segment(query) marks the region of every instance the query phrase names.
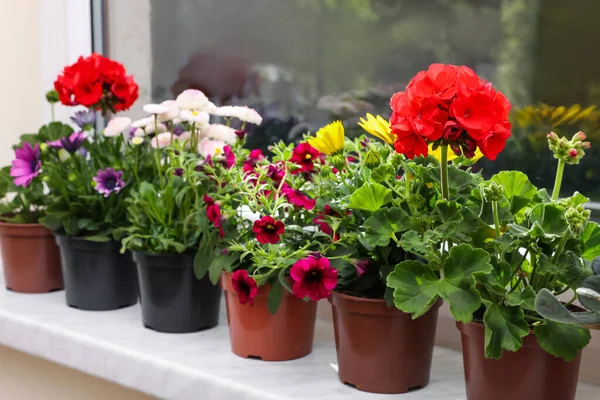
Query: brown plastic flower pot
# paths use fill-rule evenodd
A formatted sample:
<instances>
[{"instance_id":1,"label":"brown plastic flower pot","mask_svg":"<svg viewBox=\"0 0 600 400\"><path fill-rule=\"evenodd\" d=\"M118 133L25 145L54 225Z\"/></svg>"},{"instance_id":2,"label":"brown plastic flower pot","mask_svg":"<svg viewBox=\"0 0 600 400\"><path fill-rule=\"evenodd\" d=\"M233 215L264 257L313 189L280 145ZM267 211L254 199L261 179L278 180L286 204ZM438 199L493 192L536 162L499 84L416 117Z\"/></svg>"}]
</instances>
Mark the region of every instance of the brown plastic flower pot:
<instances>
[{"instance_id":1,"label":"brown plastic flower pot","mask_svg":"<svg viewBox=\"0 0 600 400\"><path fill-rule=\"evenodd\" d=\"M0 243L6 288L10 290L22 293L45 293L57 290L63 289L63 284L59 252L53 233L45 227L39 224L20 224L0 222Z\"/></svg>"},{"instance_id":2,"label":"brown plastic flower pot","mask_svg":"<svg viewBox=\"0 0 600 400\"><path fill-rule=\"evenodd\" d=\"M429 382L437 321L438 311L442 303L440 298L425 315L413 320L411 316L393 307L388 307L384 300L355 297L333 292L329 300L332 305L338 364L339 377L342 382L353 386L362 391L386 394L398 394L425 387Z\"/></svg>"},{"instance_id":3,"label":"brown plastic flower pot","mask_svg":"<svg viewBox=\"0 0 600 400\"><path fill-rule=\"evenodd\" d=\"M293 296L284 289L281 304L277 312L273 315L268 311L267 298L270 287L266 285L260 287L252 305L248 304L240 304L237 293L233 288L231 280L232 274L224 272L221 278L221 284L225 292L226 303L231 344L233 353L244 358L259 358L265 361L285 361L303 357L311 353L312 349L316 316L317 302L312 301L306 302Z\"/></svg>"},{"instance_id":4,"label":"brown plastic flower pot","mask_svg":"<svg viewBox=\"0 0 600 400\"><path fill-rule=\"evenodd\" d=\"M555 357L544 351L539 345L533 333L523 338L523 347L516 352L504 351L501 359L486 359L484 350L485 328L483 324L475 322L464 324L457 322L457 326L461 333L467 395L467 400L531 400L535 399L554 400L575 400L581 357L581 351L575 360L568 362L561 358Z\"/></svg>"}]
</instances>

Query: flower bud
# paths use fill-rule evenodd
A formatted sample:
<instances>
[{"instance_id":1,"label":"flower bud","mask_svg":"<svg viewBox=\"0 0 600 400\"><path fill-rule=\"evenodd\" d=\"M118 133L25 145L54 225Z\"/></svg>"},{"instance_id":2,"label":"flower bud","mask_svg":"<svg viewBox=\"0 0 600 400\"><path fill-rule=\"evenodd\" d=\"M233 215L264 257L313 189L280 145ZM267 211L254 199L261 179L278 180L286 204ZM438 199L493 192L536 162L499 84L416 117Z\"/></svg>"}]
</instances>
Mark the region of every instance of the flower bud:
<instances>
[{"instance_id":1,"label":"flower bud","mask_svg":"<svg viewBox=\"0 0 600 400\"><path fill-rule=\"evenodd\" d=\"M499 201L502 197L503 193L503 189L502 186L493 181L488 183L488 185L484 186L483 190L485 198L488 201Z\"/></svg>"},{"instance_id":2,"label":"flower bud","mask_svg":"<svg viewBox=\"0 0 600 400\"><path fill-rule=\"evenodd\" d=\"M67 176L69 182L75 182L77 179L77 175L74 173L72 172L68 174L68 178Z\"/></svg>"},{"instance_id":3,"label":"flower bud","mask_svg":"<svg viewBox=\"0 0 600 400\"><path fill-rule=\"evenodd\" d=\"M558 137L556 134L552 133L548 135L549 148L554 154L554 158L562 161L568 164L578 164L585 154L584 150L590 148L590 142L583 141L586 139L586 135L580 131L573 136L571 140L567 140L566 137Z\"/></svg>"},{"instance_id":4,"label":"flower bud","mask_svg":"<svg viewBox=\"0 0 600 400\"><path fill-rule=\"evenodd\" d=\"M444 138L451 141L454 141L459 139L462 133L462 128L457 122L453 121L447 121L444 126L442 136Z\"/></svg>"},{"instance_id":5,"label":"flower bud","mask_svg":"<svg viewBox=\"0 0 600 400\"><path fill-rule=\"evenodd\" d=\"M553 132L550 132L547 136L548 142L551 147L553 144L557 144L559 140L559 138L557 134Z\"/></svg>"},{"instance_id":6,"label":"flower bud","mask_svg":"<svg viewBox=\"0 0 600 400\"><path fill-rule=\"evenodd\" d=\"M580 131L573 136L572 141L575 142L582 142L587 138L584 132Z\"/></svg>"},{"instance_id":7,"label":"flower bud","mask_svg":"<svg viewBox=\"0 0 600 400\"><path fill-rule=\"evenodd\" d=\"M579 206L570 208L565 212L565 216L569 225L571 231L574 235L578 236L582 234L585 227L589 219L591 214L590 210L585 209L584 205L577 205Z\"/></svg>"},{"instance_id":8,"label":"flower bud","mask_svg":"<svg viewBox=\"0 0 600 400\"><path fill-rule=\"evenodd\" d=\"M59 148L58 154L59 160L64 162L64 161L68 160L71 156L69 152L66 150L61 148L60 150Z\"/></svg>"},{"instance_id":9,"label":"flower bud","mask_svg":"<svg viewBox=\"0 0 600 400\"><path fill-rule=\"evenodd\" d=\"M45 153L48 151L48 145L45 143L40 143L39 146L40 152L44 154Z\"/></svg>"},{"instance_id":10,"label":"flower bud","mask_svg":"<svg viewBox=\"0 0 600 400\"><path fill-rule=\"evenodd\" d=\"M379 151L380 157L381 155L382 160L386 160L388 157L391 151L389 146L385 145L387 146L384 146L380 147Z\"/></svg>"},{"instance_id":11,"label":"flower bud","mask_svg":"<svg viewBox=\"0 0 600 400\"><path fill-rule=\"evenodd\" d=\"M381 158L380 154L372 149L365 154L364 159L363 158L364 164L367 168L371 169L375 168L381 164Z\"/></svg>"},{"instance_id":12,"label":"flower bud","mask_svg":"<svg viewBox=\"0 0 600 400\"><path fill-rule=\"evenodd\" d=\"M57 91L53 89L53 90L48 91L45 96L47 101L51 104L56 103L59 101L59 97Z\"/></svg>"},{"instance_id":13,"label":"flower bud","mask_svg":"<svg viewBox=\"0 0 600 400\"><path fill-rule=\"evenodd\" d=\"M340 155L334 155L336 156L332 156L332 164L336 169L341 170L345 168L346 166L346 158Z\"/></svg>"}]
</instances>

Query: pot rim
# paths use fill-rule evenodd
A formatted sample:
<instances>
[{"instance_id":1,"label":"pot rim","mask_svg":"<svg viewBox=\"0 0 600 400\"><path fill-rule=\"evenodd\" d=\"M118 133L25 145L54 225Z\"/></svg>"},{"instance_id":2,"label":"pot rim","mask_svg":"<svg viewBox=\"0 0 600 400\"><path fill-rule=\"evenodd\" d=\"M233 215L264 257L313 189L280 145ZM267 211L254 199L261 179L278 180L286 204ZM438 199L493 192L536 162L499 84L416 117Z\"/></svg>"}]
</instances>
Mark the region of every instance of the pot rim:
<instances>
[{"instance_id":1,"label":"pot rim","mask_svg":"<svg viewBox=\"0 0 600 400\"><path fill-rule=\"evenodd\" d=\"M86 250L97 250L109 248L112 249L120 249L122 243L113 239L108 241L95 241L89 240L84 237L80 236L69 236L61 234L54 233L57 243L59 247L74 248Z\"/></svg>"},{"instance_id":2,"label":"pot rim","mask_svg":"<svg viewBox=\"0 0 600 400\"><path fill-rule=\"evenodd\" d=\"M333 290L331 295L328 299L332 306L346 312L371 315L376 315L394 317L400 317L411 316L411 314L402 311L394 306L388 306L385 299L370 299L343 294ZM443 299L440 296L427 312L439 309L443 303Z\"/></svg>"},{"instance_id":3,"label":"pot rim","mask_svg":"<svg viewBox=\"0 0 600 400\"><path fill-rule=\"evenodd\" d=\"M0 221L0 236L13 237L53 237L54 233L48 228L38 223L29 223L25 224L17 223L12 223Z\"/></svg>"},{"instance_id":4,"label":"pot rim","mask_svg":"<svg viewBox=\"0 0 600 400\"><path fill-rule=\"evenodd\" d=\"M161 258L175 258L191 256L193 257L196 253L193 251L187 251L183 253L153 253L142 251L135 250L131 250L127 249L133 254L136 254L144 257Z\"/></svg>"}]
</instances>

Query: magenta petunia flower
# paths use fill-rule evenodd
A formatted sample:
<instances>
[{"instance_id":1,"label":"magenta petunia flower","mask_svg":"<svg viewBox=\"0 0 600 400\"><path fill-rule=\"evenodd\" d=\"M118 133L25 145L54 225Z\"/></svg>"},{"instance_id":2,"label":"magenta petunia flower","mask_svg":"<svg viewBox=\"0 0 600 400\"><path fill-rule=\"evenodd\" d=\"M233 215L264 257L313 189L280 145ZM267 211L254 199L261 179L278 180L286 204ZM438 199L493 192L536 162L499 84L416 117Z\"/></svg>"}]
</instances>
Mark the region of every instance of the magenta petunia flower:
<instances>
[{"instance_id":1,"label":"magenta petunia flower","mask_svg":"<svg viewBox=\"0 0 600 400\"><path fill-rule=\"evenodd\" d=\"M122 179L123 171L116 171L112 168L106 168L106 169L98 171L96 175L93 179L96 183L95 189L101 194L104 194L104 197L109 197L112 192L117 193L126 185Z\"/></svg>"},{"instance_id":2,"label":"magenta petunia flower","mask_svg":"<svg viewBox=\"0 0 600 400\"><path fill-rule=\"evenodd\" d=\"M332 268L328 259L318 254L297 261L292 267L289 274L294 282L292 289L293 295L302 299L307 296L314 301L329 297L331 292L337 285L337 281L338 273L336 269Z\"/></svg>"},{"instance_id":3,"label":"magenta petunia flower","mask_svg":"<svg viewBox=\"0 0 600 400\"><path fill-rule=\"evenodd\" d=\"M29 143L25 142L23 146L15 150L16 159L13 160L10 175L14 180L15 185L25 187L29 185L32 181L40 172L41 166L39 145L37 143L33 148Z\"/></svg>"},{"instance_id":4,"label":"magenta petunia flower","mask_svg":"<svg viewBox=\"0 0 600 400\"><path fill-rule=\"evenodd\" d=\"M254 299L258 293L258 289L256 281L247 274L249 273L245 270L239 270L234 272L232 276L232 285L235 291L237 292L240 304L249 304L252 306L254 302Z\"/></svg>"},{"instance_id":5,"label":"magenta petunia flower","mask_svg":"<svg viewBox=\"0 0 600 400\"><path fill-rule=\"evenodd\" d=\"M288 187L282 189L283 194L285 195L290 203L297 207L304 208L307 210L313 210L316 204L316 200L311 199L304 194L304 193L299 190Z\"/></svg>"},{"instance_id":6,"label":"magenta petunia flower","mask_svg":"<svg viewBox=\"0 0 600 400\"><path fill-rule=\"evenodd\" d=\"M59 140L47 142L48 146L54 149L64 149L70 153L75 153L82 146L86 139L86 136L84 132L76 132L67 137L64 137Z\"/></svg>"}]
</instances>

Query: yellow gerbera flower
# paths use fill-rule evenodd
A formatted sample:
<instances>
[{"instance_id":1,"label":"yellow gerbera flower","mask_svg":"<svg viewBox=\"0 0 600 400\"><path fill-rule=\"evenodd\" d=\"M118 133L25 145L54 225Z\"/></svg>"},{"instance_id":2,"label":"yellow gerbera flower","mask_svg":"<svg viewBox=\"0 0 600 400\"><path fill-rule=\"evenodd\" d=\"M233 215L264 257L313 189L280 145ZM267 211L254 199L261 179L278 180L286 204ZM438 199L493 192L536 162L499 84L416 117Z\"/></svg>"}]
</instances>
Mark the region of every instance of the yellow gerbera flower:
<instances>
[{"instance_id":1,"label":"yellow gerbera flower","mask_svg":"<svg viewBox=\"0 0 600 400\"><path fill-rule=\"evenodd\" d=\"M334 154L343 150L345 137L344 132L344 128L341 121L335 121L318 130L315 137L312 137L306 140L312 147L325 154L329 155Z\"/></svg>"},{"instance_id":2,"label":"yellow gerbera flower","mask_svg":"<svg viewBox=\"0 0 600 400\"><path fill-rule=\"evenodd\" d=\"M379 115L375 116L367 112L366 116L366 120L362 118L358 124L360 127L370 134L377 137L382 140L387 144L394 145L395 140L391 130L389 122Z\"/></svg>"},{"instance_id":3,"label":"yellow gerbera flower","mask_svg":"<svg viewBox=\"0 0 600 400\"><path fill-rule=\"evenodd\" d=\"M433 144L429 144L429 155L431 155L437 159L435 160L441 161L441 146L436 149L437 150L432 150ZM479 149L478 147L477 149L474 156L471 160L473 163L479 160L479 159L483 157L483 155ZM455 155L455 153L450 149L448 149L448 161L451 161L459 157Z\"/></svg>"}]
</instances>

